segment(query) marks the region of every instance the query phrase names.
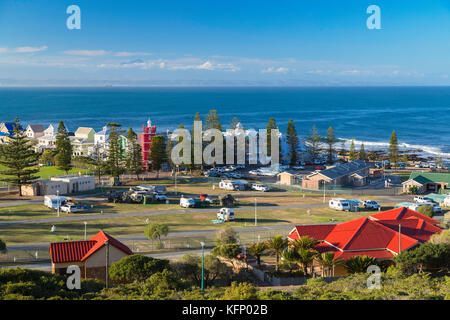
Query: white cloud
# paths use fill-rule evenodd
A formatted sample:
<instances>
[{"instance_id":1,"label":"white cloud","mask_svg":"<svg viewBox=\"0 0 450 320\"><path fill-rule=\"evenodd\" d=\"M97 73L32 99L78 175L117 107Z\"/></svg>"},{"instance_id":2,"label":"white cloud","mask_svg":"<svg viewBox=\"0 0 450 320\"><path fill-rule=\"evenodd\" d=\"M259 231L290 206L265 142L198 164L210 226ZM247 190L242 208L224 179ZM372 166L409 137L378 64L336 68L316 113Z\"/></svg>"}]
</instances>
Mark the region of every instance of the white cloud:
<instances>
[{"instance_id":1,"label":"white cloud","mask_svg":"<svg viewBox=\"0 0 450 320\"><path fill-rule=\"evenodd\" d=\"M67 50L69 51L64 51L65 54L71 55L90 56L102 56L108 53L104 50Z\"/></svg>"},{"instance_id":2,"label":"white cloud","mask_svg":"<svg viewBox=\"0 0 450 320\"><path fill-rule=\"evenodd\" d=\"M280 73L284 74L289 72L289 69L284 67L274 68L276 67L270 67L265 69L264 69L260 72L263 73Z\"/></svg>"},{"instance_id":3,"label":"white cloud","mask_svg":"<svg viewBox=\"0 0 450 320\"><path fill-rule=\"evenodd\" d=\"M233 72L241 70L239 69L241 68L237 67L230 63L212 63L212 62L208 60L201 64L191 65L172 65L168 67L168 69L173 70L205 70L214 71L218 70L223 71L229 71Z\"/></svg>"},{"instance_id":4,"label":"white cloud","mask_svg":"<svg viewBox=\"0 0 450 320\"><path fill-rule=\"evenodd\" d=\"M23 47L19 47L11 49L5 48L0 48L0 53L33 53L37 52L44 51L48 48L47 46L33 47L29 46L25 46Z\"/></svg>"},{"instance_id":5,"label":"white cloud","mask_svg":"<svg viewBox=\"0 0 450 320\"><path fill-rule=\"evenodd\" d=\"M145 52L133 52L121 51L123 52L118 52L114 54L115 56L120 57L140 56L146 56L151 55L151 53Z\"/></svg>"}]
</instances>

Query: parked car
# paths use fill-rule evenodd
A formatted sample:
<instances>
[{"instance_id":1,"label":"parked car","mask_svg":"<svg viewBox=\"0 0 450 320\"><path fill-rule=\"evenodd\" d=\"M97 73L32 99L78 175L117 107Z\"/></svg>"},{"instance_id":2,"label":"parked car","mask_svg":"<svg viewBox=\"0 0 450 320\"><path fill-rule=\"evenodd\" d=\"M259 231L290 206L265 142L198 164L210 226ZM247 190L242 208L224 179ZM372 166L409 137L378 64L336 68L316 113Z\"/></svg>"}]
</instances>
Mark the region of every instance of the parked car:
<instances>
[{"instance_id":1,"label":"parked car","mask_svg":"<svg viewBox=\"0 0 450 320\"><path fill-rule=\"evenodd\" d=\"M255 183L251 185L251 187L253 190L260 191L264 192L269 191L269 188L266 186L262 184L256 183Z\"/></svg>"},{"instance_id":2,"label":"parked car","mask_svg":"<svg viewBox=\"0 0 450 320\"><path fill-rule=\"evenodd\" d=\"M180 197L180 206L185 208L194 207L195 207L195 202L193 198L186 198L182 197L181 199Z\"/></svg>"},{"instance_id":3,"label":"parked car","mask_svg":"<svg viewBox=\"0 0 450 320\"><path fill-rule=\"evenodd\" d=\"M77 212L78 210L76 205L72 203L67 203L61 206L61 211L69 213L73 212Z\"/></svg>"},{"instance_id":4,"label":"parked car","mask_svg":"<svg viewBox=\"0 0 450 320\"><path fill-rule=\"evenodd\" d=\"M295 165L297 166L293 166L292 169L297 170L304 170L305 168L306 167L299 165Z\"/></svg>"},{"instance_id":5,"label":"parked car","mask_svg":"<svg viewBox=\"0 0 450 320\"><path fill-rule=\"evenodd\" d=\"M345 199L338 198L334 198L329 201L329 207L336 210L345 211L349 211L350 209L350 203Z\"/></svg>"},{"instance_id":6,"label":"parked car","mask_svg":"<svg viewBox=\"0 0 450 320\"><path fill-rule=\"evenodd\" d=\"M326 168L322 165L317 165L315 168L315 170L323 170Z\"/></svg>"},{"instance_id":7,"label":"parked car","mask_svg":"<svg viewBox=\"0 0 450 320\"><path fill-rule=\"evenodd\" d=\"M367 209L377 210L382 207L380 205L380 203L379 205L376 201L372 200L367 200L363 202L363 207Z\"/></svg>"},{"instance_id":8,"label":"parked car","mask_svg":"<svg viewBox=\"0 0 450 320\"><path fill-rule=\"evenodd\" d=\"M429 205L433 207L433 213L441 213L442 211L442 209L438 204L429 202L425 202L423 203L417 203L410 206L408 208L412 210L416 211L422 206Z\"/></svg>"},{"instance_id":9,"label":"parked car","mask_svg":"<svg viewBox=\"0 0 450 320\"><path fill-rule=\"evenodd\" d=\"M165 201L167 200L167 196L163 194L157 193L155 195L155 200L160 201Z\"/></svg>"},{"instance_id":10,"label":"parked car","mask_svg":"<svg viewBox=\"0 0 450 320\"><path fill-rule=\"evenodd\" d=\"M414 198L414 202L419 203L432 203L434 202L431 198L423 196L415 196Z\"/></svg>"},{"instance_id":11,"label":"parked car","mask_svg":"<svg viewBox=\"0 0 450 320\"><path fill-rule=\"evenodd\" d=\"M60 207L66 200L67 202L68 198L63 196L58 196L60 197L53 195L46 195L44 198L44 205L51 209L57 209L59 205Z\"/></svg>"}]
</instances>

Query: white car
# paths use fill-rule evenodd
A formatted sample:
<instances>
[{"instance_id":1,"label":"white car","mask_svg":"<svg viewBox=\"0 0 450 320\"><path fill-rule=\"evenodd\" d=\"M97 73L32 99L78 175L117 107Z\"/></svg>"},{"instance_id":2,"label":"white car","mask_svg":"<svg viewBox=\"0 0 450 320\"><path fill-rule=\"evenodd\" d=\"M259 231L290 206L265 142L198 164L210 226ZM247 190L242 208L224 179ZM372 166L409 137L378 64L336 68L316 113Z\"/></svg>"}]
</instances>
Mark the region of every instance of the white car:
<instances>
[{"instance_id":1,"label":"white car","mask_svg":"<svg viewBox=\"0 0 450 320\"><path fill-rule=\"evenodd\" d=\"M381 208L380 203L379 205L376 201L372 200L367 200L363 202L363 207L367 209L379 210L377 209Z\"/></svg>"},{"instance_id":2,"label":"white car","mask_svg":"<svg viewBox=\"0 0 450 320\"><path fill-rule=\"evenodd\" d=\"M61 211L70 213L73 212L77 212L78 210L76 205L72 203L67 203L62 206L61 207Z\"/></svg>"},{"instance_id":3,"label":"white car","mask_svg":"<svg viewBox=\"0 0 450 320\"><path fill-rule=\"evenodd\" d=\"M431 203L434 201L431 198L423 196L415 196L414 198L414 202L419 203Z\"/></svg>"},{"instance_id":4,"label":"white car","mask_svg":"<svg viewBox=\"0 0 450 320\"><path fill-rule=\"evenodd\" d=\"M250 170L249 173L251 175L259 175L260 173L261 172L257 169L258 170Z\"/></svg>"},{"instance_id":5,"label":"white car","mask_svg":"<svg viewBox=\"0 0 450 320\"><path fill-rule=\"evenodd\" d=\"M180 201L180 206L184 208L194 207L195 206L195 202L194 199L190 198L181 198Z\"/></svg>"},{"instance_id":6,"label":"white car","mask_svg":"<svg viewBox=\"0 0 450 320\"><path fill-rule=\"evenodd\" d=\"M297 170L303 170L306 168L304 166L298 165L297 166L293 166L292 169Z\"/></svg>"},{"instance_id":7,"label":"white car","mask_svg":"<svg viewBox=\"0 0 450 320\"><path fill-rule=\"evenodd\" d=\"M260 184L254 183L256 184L252 184L252 186L251 186L253 190L265 192L269 190L270 189L266 186L262 184Z\"/></svg>"}]
</instances>

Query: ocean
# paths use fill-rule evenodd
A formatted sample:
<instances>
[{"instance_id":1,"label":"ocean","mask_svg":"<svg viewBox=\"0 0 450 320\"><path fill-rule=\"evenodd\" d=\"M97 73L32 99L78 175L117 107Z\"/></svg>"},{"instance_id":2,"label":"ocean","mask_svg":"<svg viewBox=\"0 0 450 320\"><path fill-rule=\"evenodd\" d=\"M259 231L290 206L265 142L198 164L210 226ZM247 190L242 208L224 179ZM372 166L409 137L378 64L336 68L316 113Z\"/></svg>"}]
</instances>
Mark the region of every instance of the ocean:
<instances>
[{"instance_id":1,"label":"ocean","mask_svg":"<svg viewBox=\"0 0 450 320\"><path fill-rule=\"evenodd\" d=\"M139 132L149 117L160 133L176 129L181 123L187 128L191 127L195 113L199 112L203 119L210 109L216 109L223 128L228 128L232 118L236 116L246 129L260 129L265 128L270 117L275 118L281 132L285 132L289 118L293 119L299 136L304 137L315 124L323 136L328 127L333 126L337 137L348 140L355 138L357 148L360 142L364 142L366 149L382 149L387 147L392 130L396 130L399 142L403 148L420 150L427 155L439 155L450 160L450 87L327 87L281 88L277 87L207 88L202 87L190 88L183 87L163 88L159 87L147 88L107 87L103 88L0 88L0 121L10 121L18 116L24 124L56 124L62 119L70 130L75 130L79 126L93 127L98 132L107 122L120 122L125 129L130 126Z\"/></svg>"}]
</instances>

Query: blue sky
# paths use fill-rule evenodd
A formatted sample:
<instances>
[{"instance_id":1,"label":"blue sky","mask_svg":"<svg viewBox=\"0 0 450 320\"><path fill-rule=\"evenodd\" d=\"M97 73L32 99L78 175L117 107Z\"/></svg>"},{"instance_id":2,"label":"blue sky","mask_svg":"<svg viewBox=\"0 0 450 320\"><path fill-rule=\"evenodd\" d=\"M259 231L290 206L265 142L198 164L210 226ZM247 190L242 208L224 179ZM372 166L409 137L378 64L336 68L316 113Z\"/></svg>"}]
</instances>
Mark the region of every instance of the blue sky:
<instances>
[{"instance_id":1,"label":"blue sky","mask_svg":"<svg viewBox=\"0 0 450 320\"><path fill-rule=\"evenodd\" d=\"M102 85L106 84L139 85L400 85L450 85L450 1L356 1L265 1L241 0L213 1L126 1L0 0L0 85ZM81 8L81 30L68 30L66 26L66 8L73 3ZM370 30L366 27L367 7L374 4L381 8L381 30Z\"/></svg>"}]
</instances>

